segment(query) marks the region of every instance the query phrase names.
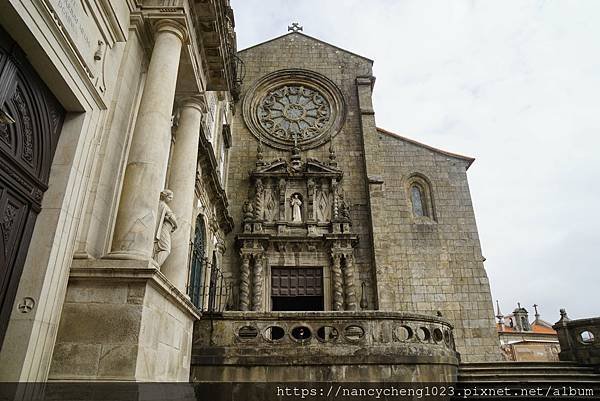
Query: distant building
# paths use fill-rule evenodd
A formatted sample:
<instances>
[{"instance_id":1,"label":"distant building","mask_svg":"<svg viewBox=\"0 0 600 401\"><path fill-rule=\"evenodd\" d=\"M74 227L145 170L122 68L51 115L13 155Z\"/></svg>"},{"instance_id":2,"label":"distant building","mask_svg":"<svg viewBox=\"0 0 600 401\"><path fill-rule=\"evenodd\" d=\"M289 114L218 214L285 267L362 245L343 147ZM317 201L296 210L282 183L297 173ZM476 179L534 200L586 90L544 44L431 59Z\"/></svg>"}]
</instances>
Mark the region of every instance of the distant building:
<instances>
[{"instance_id":1,"label":"distant building","mask_svg":"<svg viewBox=\"0 0 600 401\"><path fill-rule=\"evenodd\" d=\"M560 351L558 337L556 331L552 328L552 324L540 318L537 308L538 305L534 304L535 314L535 320L530 323L528 316L528 311L519 304L517 308L510 314L504 315L501 313L499 305L497 300L497 328L502 351L505 360L510 361L559 361L558 355Z\"/></svg>"}]
</instances>

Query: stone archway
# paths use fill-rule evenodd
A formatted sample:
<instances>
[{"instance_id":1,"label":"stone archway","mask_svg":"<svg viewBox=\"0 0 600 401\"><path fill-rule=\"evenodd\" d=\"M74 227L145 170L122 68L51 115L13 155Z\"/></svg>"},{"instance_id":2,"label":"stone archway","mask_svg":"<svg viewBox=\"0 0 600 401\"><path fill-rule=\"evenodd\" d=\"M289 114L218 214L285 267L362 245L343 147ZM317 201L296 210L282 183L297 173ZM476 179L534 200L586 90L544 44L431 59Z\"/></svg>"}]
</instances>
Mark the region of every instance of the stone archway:
<instances>
[{"instance_id":1,"label":"stone archway","mask_svg":"<svg viewBox=\"0 0 600 401\"><path fill-rule=\"evenodd\" d=\"M0 347L3 340L27 253L36 218L41 209L43 195L47 188L51 166L61 129L65 111L41 80L28 61L24 53L4 30L0 27Z\"/></svg>"}]
</instances>

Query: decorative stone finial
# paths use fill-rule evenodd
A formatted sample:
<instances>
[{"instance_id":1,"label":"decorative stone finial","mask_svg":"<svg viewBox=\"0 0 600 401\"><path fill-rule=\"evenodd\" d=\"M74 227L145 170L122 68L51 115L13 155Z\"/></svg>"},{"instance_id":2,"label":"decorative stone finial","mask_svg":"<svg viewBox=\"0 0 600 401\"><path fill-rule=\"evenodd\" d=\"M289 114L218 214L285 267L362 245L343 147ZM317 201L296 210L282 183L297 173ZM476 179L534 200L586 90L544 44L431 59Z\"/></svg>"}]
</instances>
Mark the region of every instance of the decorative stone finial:
<instances>
[{"instance_id":1,"label":"decorative stone finial","mask_svg":"<svg viewBox=\"0 0 600 401\"><path fill-rule=\"evenodd\" d=\"M566 309L562 308L560 310L560 314L561 318L560 318L559 322L565 321L569 321L570 319L567 314Z\"/></svg>"},{"instance_id":2,"label":"decorative stone finial","mask_svg":"<svg viewBox=\"0 0 600 401\"><path fill-rule=\"evenodd\" d=\"M288 31L296 32L301 31L303 31L303 26L301 26L298 22L294 22L290 25L292 26L288 26Z\"/></svg>"},{"instance_id":3,"label":"decorative stone finial","mask_svg":"<svg viewBox=\"0 0 600 401\"><path fill-rule=\"evenodd\" d=\"M333 141L332 137L330 137L329 156L329 165L332 166L337 166L336 155L335 149L334 148Z\"/></svg>"},{"instance_id":4,"label":"decorative stone finial","mask_svg":"<svg viewBox=\"0 0 600 401\"><path fill-rule=\"evenodd\" d=\"M366 292L366 283L363 281L361 285L361 293L360 308L364 310L368 308L368 302Z\"/></svg>"},{"instance_id":5,"label":"decorative stone finial","mask_svg":"<svg viewBox=\"0 0 600 401\"><path fill-rule=\"evenodd\" d=\"M263 154L262 141L259 141L257 148L256 162L256 166L259 167L264 165L265 163L263 160Z\"/></svg>"}]
</instances>

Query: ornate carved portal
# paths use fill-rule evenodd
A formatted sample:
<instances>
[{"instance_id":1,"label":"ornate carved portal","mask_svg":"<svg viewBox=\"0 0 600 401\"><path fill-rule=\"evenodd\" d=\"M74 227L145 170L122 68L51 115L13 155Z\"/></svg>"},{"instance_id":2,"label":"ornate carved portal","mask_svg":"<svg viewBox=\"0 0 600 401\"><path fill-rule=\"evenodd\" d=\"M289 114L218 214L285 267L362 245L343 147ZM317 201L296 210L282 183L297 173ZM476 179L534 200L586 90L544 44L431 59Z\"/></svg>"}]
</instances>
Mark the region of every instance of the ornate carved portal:
<instances>
[{"instance_id":1,"label":"ornate carved portal","mask_svg":"<svg viewBox=\"0 0 600 401\"><path fill-rule=\"evenodd\" d=\"M61 129L64 116L64 110L44 85L28 62L23 52L0 27L0 347L2 342L16 293L37 215L40 211L43 194L47 188L49 172Z\"/></svg>"},{"instance_id":2,"label":"ornate carved portal","mask_svg":"<svg viewBox=\"0 0 600 401\"><path fill-rule=\"evenodd\" d=\"M337 168L334 157L328 164L314 159L301 160L298 150L293 152L291 162L279 159L267 164L258 156L257 166L250 174L252 192L243 207L243 231L237 238L240 253L239 276L239 309L243 311L298 310L357 310L356 279L353 250L358 241L357 235L352 232L350 208L344 199L342 188L343 172ZM286 290L281 288L285 280Z\"/></svg>"}]
</instances>

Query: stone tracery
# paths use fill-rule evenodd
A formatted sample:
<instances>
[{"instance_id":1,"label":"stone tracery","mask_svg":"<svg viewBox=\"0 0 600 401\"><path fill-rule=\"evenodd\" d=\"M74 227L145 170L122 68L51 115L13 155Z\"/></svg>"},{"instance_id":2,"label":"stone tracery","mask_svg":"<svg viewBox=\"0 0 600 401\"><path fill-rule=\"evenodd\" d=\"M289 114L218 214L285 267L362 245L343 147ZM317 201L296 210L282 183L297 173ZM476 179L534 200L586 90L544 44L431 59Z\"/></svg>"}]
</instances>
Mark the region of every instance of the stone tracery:
<instances>
[{"instance_id":1,"label":"stone tracery","mask_svg":"<svg viewBox=\"0 0 600 401\"><path fill-rule=\"evenodd\" d=\"M319 91L300 85L286 85L270 92L265 96L258 109L258 115L261 126L269 133L284 140L304 140L311 139L320 134L332 117L329 103Z\"/></svg>"},{"instance_id":2,"label":"stone tracery","mask_svg":"<svg viewBox=\"0 0 600 401\"><path fill-rule=\"evenodd\" d=\"M276 71L261 78L246 94L243 105L243 116L248 127L260 142L276 148L290 150L294 148L304 150L317 147L327 142L340 131L346 114L346 107L341 93L338 87L326 77L312 71L296 69Z\"/></svg>"}]
</instances>

